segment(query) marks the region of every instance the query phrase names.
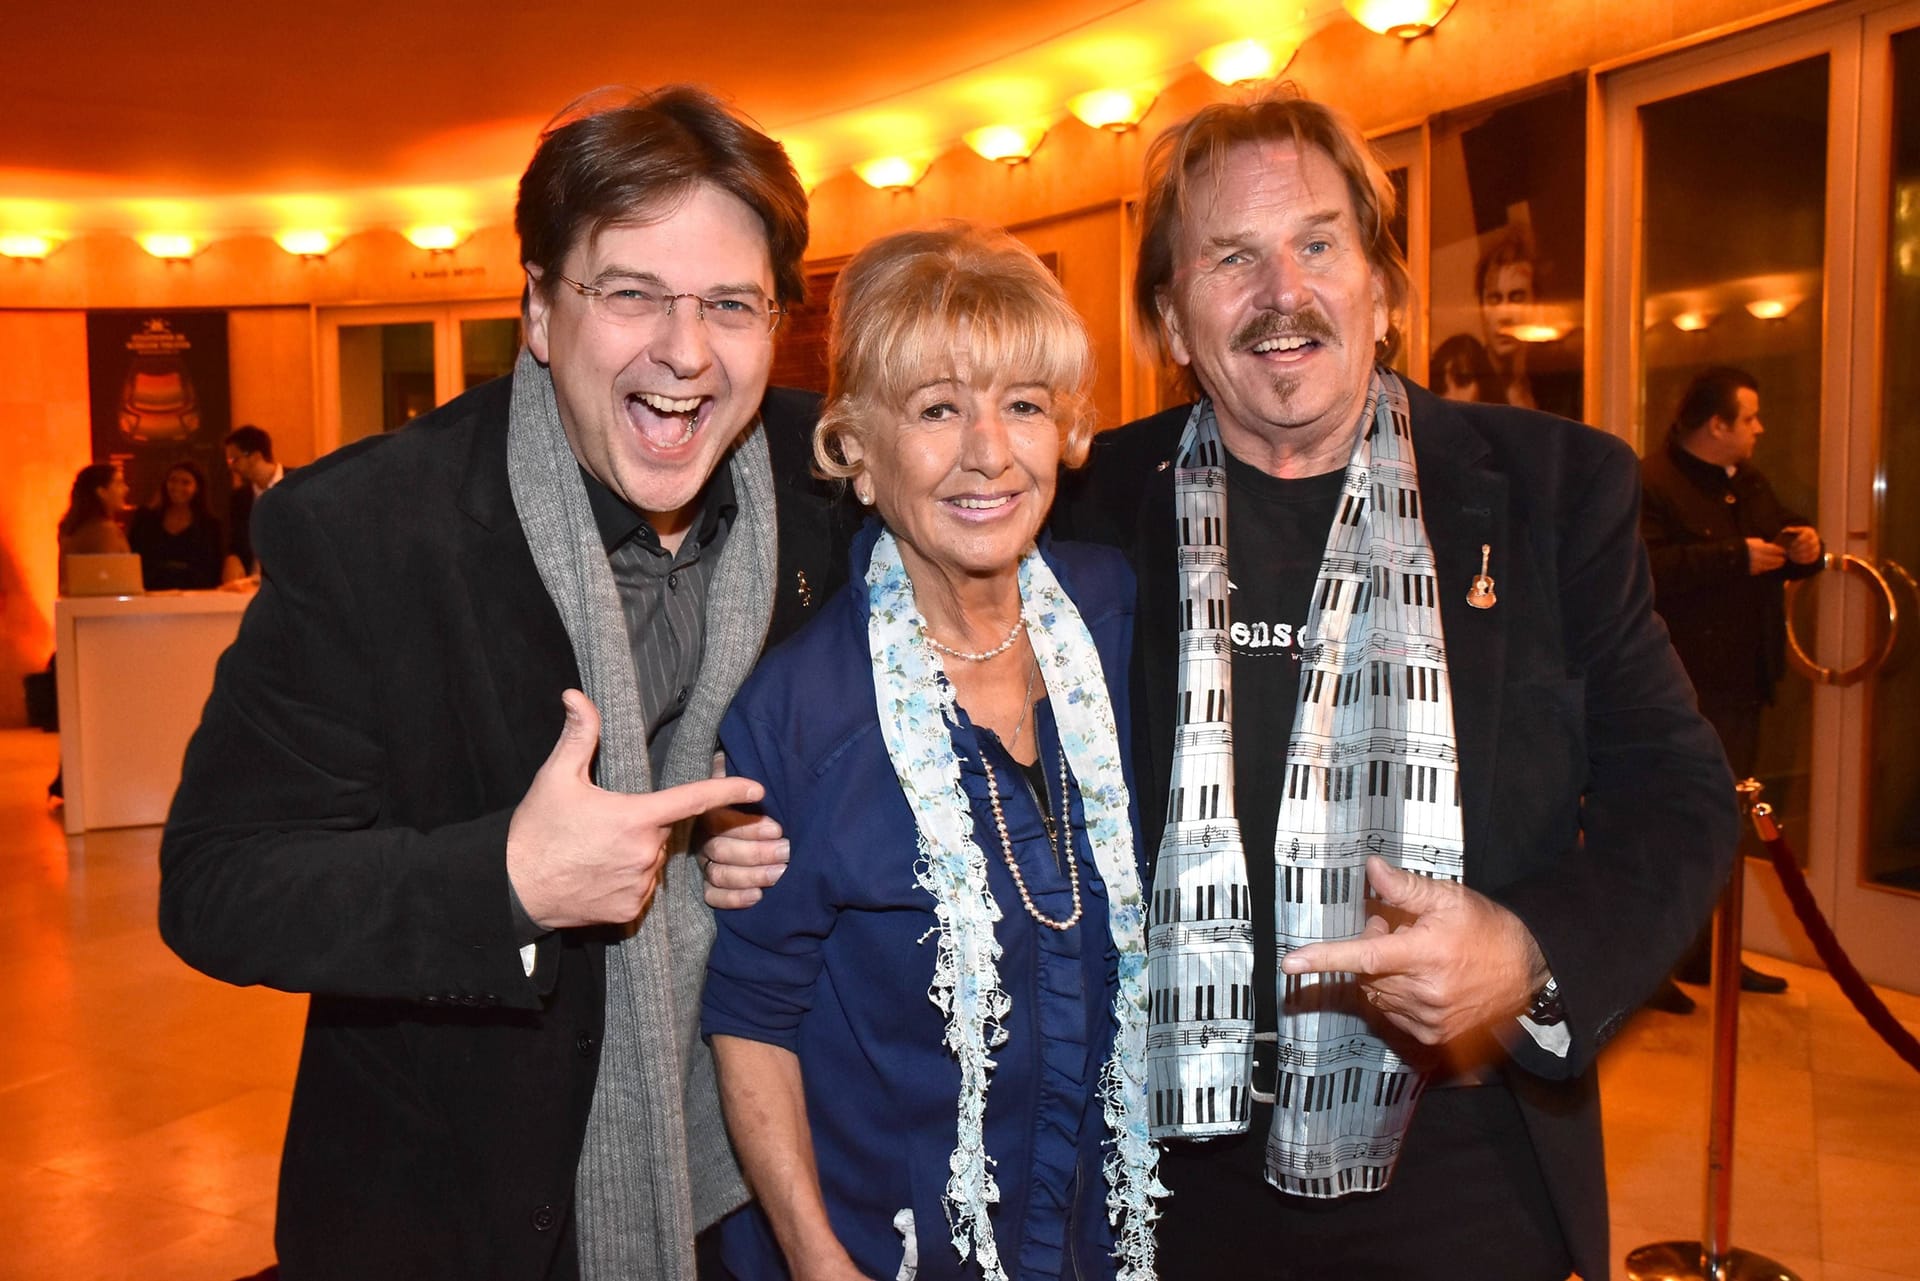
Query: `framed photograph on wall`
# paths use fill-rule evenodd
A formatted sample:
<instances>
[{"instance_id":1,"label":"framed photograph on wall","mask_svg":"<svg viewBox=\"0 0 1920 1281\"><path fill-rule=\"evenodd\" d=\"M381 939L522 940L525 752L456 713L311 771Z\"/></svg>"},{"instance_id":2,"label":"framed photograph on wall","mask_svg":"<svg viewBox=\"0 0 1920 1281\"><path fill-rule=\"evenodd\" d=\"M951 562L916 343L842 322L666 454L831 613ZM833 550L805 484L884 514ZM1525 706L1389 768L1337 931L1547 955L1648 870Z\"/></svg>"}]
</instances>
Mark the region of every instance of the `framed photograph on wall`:
<instances>
[{"instance_id":1,"label":"framed photograph on wall","mask_svg":"<svg viewBox=\"0 0 1920 1281\"><path fill-rule=\"evenodd\" d=\"M1583 73L1511 96L1436 116L1430 122L1430 343L1427 383L1438 395L1534 408L1573 418L1582 418L1586 139L1586 87Z\"/></svg>"}]
</instances>

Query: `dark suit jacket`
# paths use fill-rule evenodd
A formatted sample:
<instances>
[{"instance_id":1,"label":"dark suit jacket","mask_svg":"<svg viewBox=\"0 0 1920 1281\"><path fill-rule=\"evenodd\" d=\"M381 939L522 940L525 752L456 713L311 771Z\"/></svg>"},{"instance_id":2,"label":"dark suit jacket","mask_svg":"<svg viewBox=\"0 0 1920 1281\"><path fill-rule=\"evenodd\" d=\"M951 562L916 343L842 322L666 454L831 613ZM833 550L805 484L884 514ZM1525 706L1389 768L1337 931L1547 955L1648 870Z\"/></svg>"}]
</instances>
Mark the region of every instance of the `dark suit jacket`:
<instances>
[{"instance_id":1,"label":"dark suit jacket","mask_svg":"<svg viewBox=\"0 0 1920 1281\"><path fill-rule=\"evenodd\" d=\"M1677 651L1706 707L1757 707L1771 701L1773 689L1785 670L1784 583L1820 572L1821 560L1799 565L1791 561L1758 577L1748 572L1747 536L1773 540L1785 526L1810 524L1781 502L1764 476L1749 465L1741 465L1730 478L1723 469L1687 453L1671 440L1649 454L1641 466L1645 498L1641 524L1655 581L1655 605L1670 630Z\"/></svg>"},{"instance_id":2,"label":"dark suit jacket","mask_svg":"<svg viewBox=\"0 0 1920 1281\"><path fill-rule=\"evenodd\" d=\"M503 378L465 395L400 432L352 445L289 477L255 513L264 581L219 669L203 721L190 746L162 848L161 933L188 963L226 981L314 993L283 1158L277 1240L285 1277L531 1278L573 1276L573 1177L596 1074L603 1017L603 933L568 930L544 943L540 986L524 974L513 935L504 854L509 819L562 725L561 691L580 681L569 640L539 578L508 490L505 443L510 381ZM803 615L791 585L802 572L828 590L845 560L802 479L779 487L782 612ZM769 434L786 466L811 423L812 399L792 392L768 398Z\"/></svg>"},{"instance_id":3,"label":"dark suit jacket","mask_svg":"<svg viewBox=\"0 0 1920 1281\"><path fill-rule=\"evenodd\" d=\"M251 484L243 481L229 492L227 529L228 533L227 553L237 558L248 575L257 572L258 565L252 534L251 518L256 498Z\"/></svg>"},{"instance_id":4,"label":"dark suit jacket","mask_svg":"<svg viewBox=\"0 0 1920 1281\"><path fill-rule=\"evenodd\" d=\"M1621 442L1590 428L1523 409L1450 403L1408 386L1425 521L1436 559L1461 768L1467 883L1515 912L1533 933L1561 987L1573 1044L1564 1060L1542 1050L1513 1025L1506 1077L1519 1100L1573 1258L1585 1276L1607 1276L1607 1219L1594 1056L1664 976L1705 919L1730 866L1738 824L1731 782L1717 739L1695 708L1685 676L1651 607L1652 584L1638 534L1637 460ZM1130 551L1139 582L1135 659L1136 757L1147 850L1157 848L1172 765L1178 609L1173 458L1188 411L1182 406L1098 438L1088 470L1064 491L1055 522L1060 535L1112 542ZM1465 604L1485 543L1499 600L1486 611ZM1282 751L1273 727L1236 727L1239 750Z\"/></svg>"}]
</instances>

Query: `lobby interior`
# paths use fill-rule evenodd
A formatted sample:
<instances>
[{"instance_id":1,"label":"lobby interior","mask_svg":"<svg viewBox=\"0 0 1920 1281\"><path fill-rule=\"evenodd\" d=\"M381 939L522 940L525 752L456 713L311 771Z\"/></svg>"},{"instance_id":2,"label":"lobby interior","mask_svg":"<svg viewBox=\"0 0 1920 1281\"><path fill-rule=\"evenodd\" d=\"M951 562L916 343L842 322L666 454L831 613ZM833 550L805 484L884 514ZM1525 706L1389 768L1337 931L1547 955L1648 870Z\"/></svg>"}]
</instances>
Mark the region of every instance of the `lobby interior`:
<instances>
[{"instance_id":1,"label":"lobby interior","mask_svg":"<svg viewBox=\"0 0 1920 1281\"><path fill-rule=\"evenodd\" d=\"M1531 350L1541 379L1559 376L1580 416L1644 449L1659 439L1674 390L1702 362L1753 364L1770 388L1765 464L1848 564L1797 599L1794 668L1770 717L1762 771L1818 900L1900 1024L1920 1034L1920 600L1902 563L1920 568L1920 450L1920 303L1920 0L1412 0L1441 19L1426 35L1380 34L1355 19L1402 0L958 0L938 13L892 4L785 5L747 0L725 13L639 13L596 0L483 14L452 0L386 8L321 0L298 30L237 0L66 8L28 0L1 99L0 264L0 922L18 972L0 999L0 1281L229 1281L271 1265L275 1178L305 1004L299 995L225 986L188 970L157 937L157 826L68 831L45 797L60 738L28 727L21 683L54 649L54 525L74 471L102 452L88 367L91 315L224 315L227 422L267 425L292 465L401 422L509 364L520 337L511 186L547 116L595 85L701 81L729 94L790 146L813 202L809 281L817 299L848 255L876 234L948 216L1004 223L1049 262L1086 318L1101 355L1095 399L1104 426L1151 413L1175 396L1126 311L1142 160L1154 133L1202 104L1249 90L1195 57L1253 40L1277 73L1350 112L1374 140L1406 196L1402 233L1417 287L1399 367L1424 383L1442 338L1482 324L1473 284L1475 255L1520 224L1541 248ZM1920 1281L1920 1080L1851 1008L1784 906L1778 879L1755 859L1747 868L1749 960L1790 987L1742 1001L1731 1240L1814 1281ZM1701 987L1699 1011L1636 1015L1601 1061L1614 1249L1702 1235L1711 1023ZM777 382L819 377L822 307L784 333ZM1094 93L1122 116L1090 124ZM161 233L185 238L183 253L143 242ZM104 65L126 74L82 95ZM857 171L899 159L907 177ZM1014 141L968 137L1003 125Z\"/></svg>"}]
</instances>

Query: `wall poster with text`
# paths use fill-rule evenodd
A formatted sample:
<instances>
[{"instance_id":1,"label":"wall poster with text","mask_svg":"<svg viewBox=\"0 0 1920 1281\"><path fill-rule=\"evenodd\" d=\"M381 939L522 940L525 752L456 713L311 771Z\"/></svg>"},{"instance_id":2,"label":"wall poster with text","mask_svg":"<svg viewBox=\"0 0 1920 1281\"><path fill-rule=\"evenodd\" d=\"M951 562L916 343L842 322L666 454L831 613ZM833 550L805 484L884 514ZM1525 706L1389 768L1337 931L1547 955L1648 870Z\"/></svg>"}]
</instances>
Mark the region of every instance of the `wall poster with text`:
<instances>
[{"instance_id":1,"label":"wall poster with text","mask_svg":"<svg viewBox=\"0 0 1920 1281\"><path fill-rule=\"evenodd\" d=\"M1586 89L1584 76L1574 76L1524 93L1433 117L1430 126L1431 247L1429 385L1436 395L1535 408L1575 419L1582 418L1586 144Z\"/></svg>"},{"instance_id":2,"label":"wall poster with text","mask_svg":"<svg viewBox=\"0 0 1920 1281\"><path fill-rule=\"evenodd\" d=\"M168 468L185 459L198 464L207 477L212 514L224 521L229 480L222 441L231 430L227 311L210 310L168 311L89 311L87 327L92 459L122 463L132 505L144 505L158 494Z\"/></svg>"}]
</instances>

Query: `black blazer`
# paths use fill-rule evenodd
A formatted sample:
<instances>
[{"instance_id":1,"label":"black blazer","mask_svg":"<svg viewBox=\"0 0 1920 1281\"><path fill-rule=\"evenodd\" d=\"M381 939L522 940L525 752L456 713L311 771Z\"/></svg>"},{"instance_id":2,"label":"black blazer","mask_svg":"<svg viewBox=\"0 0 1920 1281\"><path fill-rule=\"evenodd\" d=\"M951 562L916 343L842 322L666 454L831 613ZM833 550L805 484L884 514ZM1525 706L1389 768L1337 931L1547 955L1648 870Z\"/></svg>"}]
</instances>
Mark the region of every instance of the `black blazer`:
<instances>
[{"instance_id":1,"label":"black blazer","mask_svg":"<svg viewBox=\"0 0 1920 1281\"><path fill-rule=\"evenodd\" d=\"M1655 583L1655 603L1703 703L1709 707L1756 707L1771 701L1774 688L1785 671L1784 583L1821 572L1821 559L1800 565L1790 561L1758 577L1748 573L1747 536L1773 540L1785 526L1811 524L1782 503L1764 476L1749 465L1740 466L1730 478L1722 468L1690 455L1670 440L1643 460L1642 477L1645 495L1641 524Z\"/></svg>"},{"instance_id":2,"label":"black blazer","mask_svg":"<svg viewBox=\"0 0 1920 1281\"><path fill-rule=\"evenodd\" d=\"M1411 417L1427 531L1434 550L1460 755L1467 883L1514 911L1535 936L1562 990L1573 1046L1565 1059L1546 1053L1522 1034L1510 1045L1507 1078L1519 1101L1577 1266L1586 1276L1608 1276L1607 1220L1594 1056L1665 975L1705 919L1729 868L1738 828L1732 782L1713 731L1695 710L1690 688L1652 606L1651 580L1639 538L1637 460L1620 441L1587 427L1532 411L1443 401L1410 384ZM1171 772L1178 631L1173 457L1189 410L1182 406L1097 438L1088 469L1065 486L1055 520L1060 536L1103 540L1129 550L1139 581L1135 659L1135 750L1147 851L1156 850ZM1498 601L1486 611L1465 604L1485 543ZM1253 735L1240 728L1239 749L1282 752L1278 734Z\"/></svg>"},{"instance_id":3,"label":"black blazer","mask_svg":"<svg viewBox=\"0 0 1920 1281\"><path fill-rule=\"evenodd\" d=\"M574 1276L571 1193L602 1037L604 933L562 931L549 985L527 979L512 934L504 853L508 821L562 725L561 691L580 682L569 640L539 578L509 493L505 450L509 379L480 387L395 434L353 444L290 476L255 513L263 576L189 748L161 851L162 936L187 962L220 979L313 994L282 1164L277 1244L286 1277L530 1278ZM844 570L823 495L794 477L779 485L781 616L803 617L796 576L816 582L816 602ZM778 465L790 466L817 402L801 393L771 394L765 411Z\"/></svg>"}]
</instances>

